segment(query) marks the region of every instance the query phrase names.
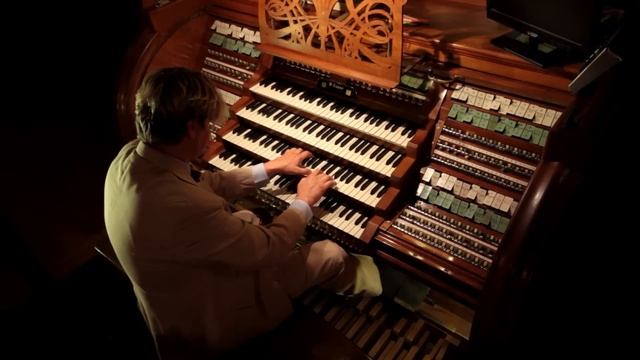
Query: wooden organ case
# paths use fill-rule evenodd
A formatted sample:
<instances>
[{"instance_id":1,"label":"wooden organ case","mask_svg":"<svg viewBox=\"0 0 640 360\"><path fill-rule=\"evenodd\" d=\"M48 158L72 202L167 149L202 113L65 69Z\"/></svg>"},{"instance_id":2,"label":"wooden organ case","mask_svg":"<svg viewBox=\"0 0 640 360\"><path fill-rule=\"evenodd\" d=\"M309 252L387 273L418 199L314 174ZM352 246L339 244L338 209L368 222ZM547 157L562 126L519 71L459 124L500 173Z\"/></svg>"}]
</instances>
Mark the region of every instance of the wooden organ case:
<instances>
[{"instance_id":1,"label":"wooden organ case","mask_svg":"<svg viewBox=\"0 0 640 360\"><path fill-rule=\"evenodd\" d=\"M563 194L577 181L558 152L569 122L592 120L575 106L576 98L566 91L568 83L577 72L578 65L544 71L488 44L491 37L508 30L486 19L481 1L406 1L403 13L427 22L403 26L402 55L398 84L392 86L387 73L383 77L349 76L349 69L338 64L334 73L328 62L287 51L276 51L261 44L257 1L178 0L159 4L144 1L149 21L126 57L118 97L119 123L123 139L134 137L133 102L135 90L146 74L164 66L184 66L201 71L217 85L230 109L230 120L219 130L202 165L220 171L272 159L291 146L303 147L314 154L304 165L330 173L338 183L317 206L309 231L335 240L351 251L370 253L387 272L383 277L391 284L381 299L343 300L316 291L300 300L369 358L408 359L441 359L455 356L457 348L474 348L498 342L508 330L498 329L508 316L497 307L517 298L527 283L526 269L532 242L546 233L542 229L562 206ZM282 209L293 200L297 178L277 175L258 193L258 200L273 210Z\"/></svg>"}]
</instances>

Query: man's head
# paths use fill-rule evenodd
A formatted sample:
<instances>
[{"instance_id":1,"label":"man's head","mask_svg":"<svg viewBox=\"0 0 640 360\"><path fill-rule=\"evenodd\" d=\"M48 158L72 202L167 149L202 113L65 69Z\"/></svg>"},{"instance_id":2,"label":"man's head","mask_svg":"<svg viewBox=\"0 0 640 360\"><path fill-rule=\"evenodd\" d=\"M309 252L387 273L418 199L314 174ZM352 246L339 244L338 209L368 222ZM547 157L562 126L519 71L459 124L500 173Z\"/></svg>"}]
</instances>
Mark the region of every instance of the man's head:
<instances>
[{"instance_id":1,"label":"man's head","mask_svg":"<svg viewBox=\"0 0 640 360\"><path fill-rule=\"evenodd\" d=\"M184 68L164 68L146 77L136 95L136 126L138 137L144 142L151 145L164 146L176 145L186 140L201 143L206 135L204 143L197 146L206 146L209 134L209 122L219 122L223 112L224 105L215 88L201 73Z\"/></svg>"}]
</instances>

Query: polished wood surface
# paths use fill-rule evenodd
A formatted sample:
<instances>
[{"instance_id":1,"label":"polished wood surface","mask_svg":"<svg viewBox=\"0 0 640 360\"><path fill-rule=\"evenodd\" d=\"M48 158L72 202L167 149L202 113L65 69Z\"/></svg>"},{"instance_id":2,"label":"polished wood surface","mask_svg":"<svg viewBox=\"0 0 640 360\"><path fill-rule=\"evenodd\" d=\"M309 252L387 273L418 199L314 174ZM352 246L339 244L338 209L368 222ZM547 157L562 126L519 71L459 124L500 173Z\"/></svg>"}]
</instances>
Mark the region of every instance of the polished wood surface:
<instances>
[{"instance_id":1,"label":"polished wood surface","mask_svg":"<svg viewBox=\"0 0 640 360\"><path fill-rule=\"evenodd\" d=\"M484 6L464 4L453 1L433 0L431 1L409 1L405 7L405 13L414 17L426 19L429 23L427 26L405 27L405 52L421 54L426 53L441 61L458 65L464 68L472 69L521 81L528 82L563 91L567 91L568 85L572 78L576 75L579 68L578 64L571 65L560 68L542 69L516 56L496 47L490 43L490 39L509 31L510 29L486 18L486 10Z\"/></svg>"},{"instance_id":2,"label":"polished wood surface","mask_svg":"<svg viewBox=\"0 0 640 360\"><path fill-rule=\"evenodd\" d=\"M260 0L258 6L258 10L262 40L261 49L265 52L295 61L301 61L318 68L350 78L383 87L392 87L399 84L402 58L402 28L404 0L390 0L380 3L374 0L362 0L356 3L328 1L300 2L293 6L291 1L275 0Z\"/></svg>"},{"instance_id":3,"label":"polished wood surface","mask_svg":"<svg viewBox=\"0 0 640 360\"><path fill-rule=\"evenodd\" d=\"M174 28L187 21L190 16L202 8L205 4L205 0L183 0L170 2L165 5L149 11L149 18L153 29L157 32L170 32L172 28Z\"/></svg>"}]
</instances>

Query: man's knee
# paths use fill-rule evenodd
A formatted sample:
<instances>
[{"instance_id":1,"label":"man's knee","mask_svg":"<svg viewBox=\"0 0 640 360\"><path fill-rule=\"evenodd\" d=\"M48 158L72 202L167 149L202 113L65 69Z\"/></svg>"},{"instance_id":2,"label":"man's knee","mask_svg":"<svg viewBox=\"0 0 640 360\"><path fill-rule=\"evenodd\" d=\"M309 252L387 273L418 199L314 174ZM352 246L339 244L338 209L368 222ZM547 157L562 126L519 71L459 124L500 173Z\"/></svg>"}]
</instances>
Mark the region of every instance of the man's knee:
<instances>
[{"instance_id":1,"label":"man's knee","mask_svg":"<svg viewBox=\"0 0 640 360\"><path fill-rule=\"evenodd\" d=\"M337 273L341 272L344 268L347 260L349 256L347 252L339 245L332 241L328 240L322 240L313 244L318 247L318 249L322 255L324 266L328 268Z\"/></svg>"}]
</instances>

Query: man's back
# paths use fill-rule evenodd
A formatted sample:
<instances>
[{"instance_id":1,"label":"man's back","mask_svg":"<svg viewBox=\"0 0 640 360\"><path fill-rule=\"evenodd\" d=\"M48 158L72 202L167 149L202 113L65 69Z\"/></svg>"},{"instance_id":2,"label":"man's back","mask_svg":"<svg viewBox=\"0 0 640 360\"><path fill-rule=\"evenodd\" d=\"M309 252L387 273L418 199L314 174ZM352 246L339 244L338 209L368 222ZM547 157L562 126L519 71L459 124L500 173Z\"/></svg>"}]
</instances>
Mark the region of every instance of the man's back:
<instances>
[{"instance_id":1,"label":"man's back","mask_svg":"<svg viewBox=\"0 0 640 360\"><path fill-rule=\"evenodd\" d=\"M125 146L110 167L105 186L105 219L108 233L118 258L131 280L145 318L157 341L171 343L187 341L189 347L205 346L212 349L231 346L276 324L290 312L290 302L283 290L273 289L270 267L228 263L225 259L238 258L234 228L245 226L240 220L216 224L216 219L226 219L226 202L204 183L197 183L190 176L189 165L135 141ZM236 186L249 182L250 171L235 171L230 176ZM304 222L298 220L300 230L293 230L296 236L304 227ZM212 221L211 227L200 226L202 221ZM244 229L243 233L251 237L254 230ZM290 222L295 223L296 214L292 212Z\"/></svg>"},{"instance_id":2,"label":"man's back","mask_svg":"<svg viewBox=\"0 0 640 360\"><path fill-rule=\"evenodd\" d=\"M237 346L250 338L276 326L291 312L291 300L313 286L323 286L338 292L359 292L360 261L332 241L326 240L294 247L312 216L312 208L336 182L319 169L311 170L300 165L313 154L300 148L286 149L280 157L250 167L221 172L203 172L197 181L192 178L189 161L201 159L211 141L211 124L224 122L225 114L222 100L209 80L199 72L184 68L163 68L147 76L136 93L136 129L139 140L125 146L110 166L105 185L105 221L108 234L116 254L132 283L142 312L152 333L161 356L183 359L201 357ZM227 201L253 192L275 175L302 176L297 185L296 199L269 224L257 225L231 213Z\"/></svg>"}]
</instances>

